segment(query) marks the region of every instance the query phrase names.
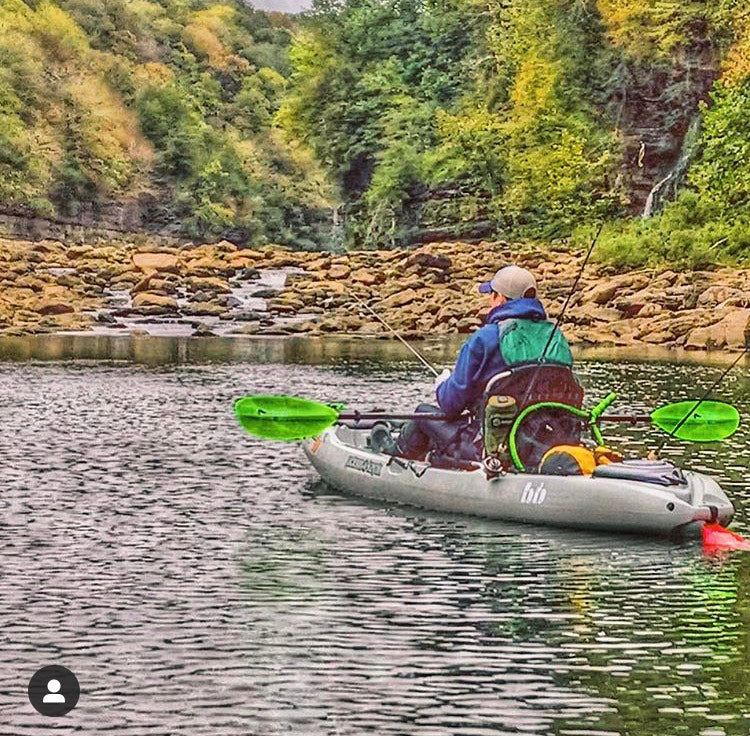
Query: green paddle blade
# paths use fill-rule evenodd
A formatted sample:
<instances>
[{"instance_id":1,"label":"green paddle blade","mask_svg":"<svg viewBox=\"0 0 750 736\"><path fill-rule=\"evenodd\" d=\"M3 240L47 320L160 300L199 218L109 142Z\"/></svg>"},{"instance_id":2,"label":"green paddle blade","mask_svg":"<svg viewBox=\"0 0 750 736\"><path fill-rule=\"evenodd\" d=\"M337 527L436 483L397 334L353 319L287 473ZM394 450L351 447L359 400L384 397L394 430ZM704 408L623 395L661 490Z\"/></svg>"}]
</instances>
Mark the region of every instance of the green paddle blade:
<instances>
[{"instance_id":1,"label":"green paddle blade","mask_svg":"<svg viewBox=\"0 0 750 736\"><path fill-rule=\"evenodd\" d=\"M694 400L690 400L667 405L656 410L650 415L654 425L671 435L679 439L700 442L711 442L725 439L732 435L738 428L740 419L739 413L736 408L726 403L714 401L704 401L699 404Z\"/></svg>"},{"instance_id":2,"label":"green paddle blade","mask_svg":"<svg viewBox=\"0 0 750 736\"><path fill-rule=\"evenodd\" d=\"M235 412L242 426L248 433L263 439L293 441L315 437L338 420L339 411L332 406L297 397L285 396L267 396L258 395L243 397L234 403Z\"/></svg>"}]
</instances>

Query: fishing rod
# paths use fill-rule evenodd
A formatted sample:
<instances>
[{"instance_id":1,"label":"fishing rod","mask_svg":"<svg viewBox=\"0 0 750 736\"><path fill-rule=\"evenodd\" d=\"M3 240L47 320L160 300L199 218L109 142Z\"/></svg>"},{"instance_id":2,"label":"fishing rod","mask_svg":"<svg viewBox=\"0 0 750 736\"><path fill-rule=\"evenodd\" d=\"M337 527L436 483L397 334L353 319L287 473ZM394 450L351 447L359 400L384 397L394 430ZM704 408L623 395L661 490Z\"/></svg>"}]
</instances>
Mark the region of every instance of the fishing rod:
<instances>
[{"instance_id":1,"label":"fishing rod","mask_svg":"<svg viewBox=\"0 0 750 736\"><path fill-rule=\"evenodd\" d=\"M363 307L385 327L429 370L430 370L435 377L439 375L438 371L428 362L426 358L422 355L397 332L389 325L370 307L353 292L353 290L349 290L349 294L359 305Z\"/></svg>"},{"instance_id":2,"label":"fishing rod","mask_svg":"<svg viewBox=\"0 0 750 736\"><path fill-rule=\"evenodd\" d=\"M553 330L551 330L548 338L526 391L520 407L525 407L534 387L548 350L562 322L565 313L576 290L585 268L592 254L596 244L604 226L604 220L602 220L589 247L587 252L562 308L557 317Z\"/></svg>"},{"instance_id":3,"label":"fishing rod","mask_svg":"<svg viewBox=\"0 0 750 736\"><path fill-rule=\"evenodd\" d=\"M703 395L676 425L666 438L661 443L656 451L657 455L661 453L667 442L672 439L682 426L697 412L698 408L708 400L708 398L730 372L750 350L750 343L746 343L745 347L735 359L722 373L706 391Z\"/></svg>"}]
</instances>

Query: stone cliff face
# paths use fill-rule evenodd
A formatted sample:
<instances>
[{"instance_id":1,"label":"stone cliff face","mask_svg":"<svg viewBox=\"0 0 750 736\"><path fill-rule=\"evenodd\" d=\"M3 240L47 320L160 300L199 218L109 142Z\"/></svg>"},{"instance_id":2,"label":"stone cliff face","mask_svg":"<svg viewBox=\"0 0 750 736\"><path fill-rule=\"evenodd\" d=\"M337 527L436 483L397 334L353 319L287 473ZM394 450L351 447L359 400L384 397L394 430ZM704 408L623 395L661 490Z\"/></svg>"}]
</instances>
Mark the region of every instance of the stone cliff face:
<instances>
[{"instance_id":1,"label":"stone cliff face","mask_svg":"<svg viewBox=\"0 0 750 736\"><path fill-rule=\"evenodd\" d=\"M611 102L615 110L615 123L623 138L622 181L628 201L628 207L634 215L642 213L651 190L673 172L682 156L683 141L693 121L699 113L699 102L709 100L709 91L719 75L719 59L717 50L711 42L705 39L678 53L668 64L648 66L623 60L618 71L620 83L612 96Z\"/></svg>"}]
</instances>

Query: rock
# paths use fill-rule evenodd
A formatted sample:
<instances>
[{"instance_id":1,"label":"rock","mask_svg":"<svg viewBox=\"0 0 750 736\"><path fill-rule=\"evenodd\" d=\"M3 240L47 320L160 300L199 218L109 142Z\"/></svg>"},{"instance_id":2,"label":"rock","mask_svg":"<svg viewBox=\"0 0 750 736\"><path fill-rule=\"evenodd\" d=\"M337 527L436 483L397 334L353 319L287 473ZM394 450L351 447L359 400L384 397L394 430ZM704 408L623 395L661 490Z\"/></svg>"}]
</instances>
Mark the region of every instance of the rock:
<instances>
[{"instance_id":1,"label":"rock","mask_svg":"<svg viewBox=\"0 0 750 736\"><path fill-rule=\"evenodd\" d=\"M571 322L575 324L586 325L591 325L598 322L605 323L617 322L621 319L621 315L619 311L615 309L599 306L595 303L588 302L572 308L568 311L568 315Z\"/></svg>"},{"instance_id":2,"label":"rock","mask_svg":"<svg viewBox=\"0 0 750 736\"><path fill-rule=\"evenodd\" d=\"M344 279L348 277L351 273L351 269L346 265L338 264L331 267L327 274L328 278L333 280Z\"/></svg>"},{"instance_id":3,"label":"rock","mask_svg":"<svg viewBox=\"0 0 750 736\"><path fill-rule=\"evenodd\" d=\"M418 252L407 259L407 265L411 266L415 265L425 269L428 268L437 269L441 271L445 271L450 269L452 264L451 259L445 255L435 254L427 252Z\"/></svg>"},{"instance_id":4,"label":"rock","mask_svg":"<svg viewBox=\"0 0 750 736\"><path fill-rule=\"evenodd\" d=\"M52 298L47 299L42 299L38 304L36 310L41 316L56 315L71 313L75 311L74 307L67 302Z\"/></svg>"},{"instance_id":5,"label":"rock","mask_svg":"<svg viewBox=\"0 0 750 736\"><path fill-rule=\"evenodd\" d=\"M402 307L411 303L417 298L417 292L413 289L409 288L398 292L387 298L381 302L381 308L388 309Z\"/></svg>"},{"instance_id":6,"label":"rock","mask_svg":"<svg viewBox=\"0 0 750 736\"><path fill-rule=\"evenodd\" d=\"M188 288L193 291L203 291L219 293L230 293L231 289L227 281L224 279L216 277L207 277L189 276L185 282Z\"/></svg>"},{"instance_id":7,"label":"rock","mask_svg":"<svg viewBox=\"0 0 750 736\"><path fill-rule=\"evenodd\" d=\"M373 272L366 269L359 269L351 273L351 280L354 282L370 286L378 283L382 283L385 279L385 275L381 272Z\"/></svg>"},{"instance_id":8,"label":"rock","mask_svg":"<svg viewBox=\"0 0 750 736\"><path fill-rule=\"evenodd\" d=\"M723 330L723 335L724 345L731 348L744 349L750 342L750 309L739 309L733 311L720 322L713 327L718 332Z\"/></svg>"},{"instance_id":9,"label":"rock","mask_svg":"<svg viewBox=\"0 0 750 736\"><path fill-rule=\"evenodd\" d=\"M346 293L346 288L343 283L334 281L324 281L316 283L315 287L315 293L325 296L336 295L341 296Z\"/></svg>"},{"instance_id":10,"label":"rock","mask_svg":"<svg viewBox=\"0 0 750 736\"><path fill-rule=\"evenodd\" d=\"M254 323L252 324L248 324L238 328L231 331L231 334L255 334L259 332L261 328L259 324Z\"/></svg>"},{"instance_id":11,"label":"rock","mask_svg":"<svg viewBox=\"0 0 750 736\"><path fill-rule=\"evenodd\" d=\"M701 327L694 329L688 333L687 338L684 344L686 349L695 349L704 350L716 347L715 337L716 333L711 327Z\"/></svg>"},{"instance_id":12,"label":"rock","mask_svg":"<svg viewBox=\"0 0 750 736\"><path fill-rule=\"evenodd\" d=\"M473 331L481 325L481 319L474 317L466 317L459 320L456 327L459 333L468 333Z\"/></svg>"},{"instance_id":13,"label":"rock","mask_svg":"<svg viewBox=\"0 0 750 736\"><path fill-rule=\"evenodd\" d=\"M268 316L262 313L250 310L244 310L221 316L226 316L226 318L236 321L258 321Z\"/></svg>"},{"instance_id":14,"label":"rock","mask_svg":"<svg viewBox=\"0 0 750 736\"><path fill-rule=\"evenodd\" d=\"M133 307L137 309L148 308L155 308L170 311L177 311L178 305L176 299L172 297L148 292L140 292L133 297Z\"/></svg>"},{"instance_id":15,"label":"rock","mask_svg":"<svg viewBox=\"0 0 750 736\"><path fill-rule=\"evenodd\" d=\"M213 332L209 326L203 323L199 323L193 332L191 336L194 337L215 337L216 333Z\"/></svg>"},{"instance_id":16,"label":"rock","mask_svg":"<svg viewBox=\"0 0 750 736\"><path fill-rule=\"evenodd\" d=\"M282 292L278 289L274 289L265 287L254 291L250 293L250 296L254 298L270 299L275 297Z\"/></svg>"},{"instance_id":17,"label":"rock","mask_svg":"<svg viewBox=\"0 0 750 736\"><path fill-rule=\"evenodd\" d=\"M237 278L244 280L252 280L259 279L261 275L257 268L250 267L245 267L237 274Z\"/></svg>"},{"instance_id":18,"label":"rock","mask_svg":"<svg viewBox=\"0 0 750 736\"><path fill-rule=\"evenodd\" d=\"M640 338L645 342L651 344L663 344L674 339L674 334L669 330L658 330L660 331L648 332Z\"/></svg>"},{"instance_id":19,"label":"rock","mask_svg":"<svg viewBox=\"0 0 750 736\"><path fill-rule=\"evenodd\" d=\"M207 301L205 302L196 302L191 304L183 310L183 313L190 316L219 316L223 314L227 311L225 306L212 301Z\"/></svg>"},{"instance_id":20,"label":"rock","mask_svg":"<svg viewBox=\"0 0 750 736\"><path fill-rule=\"evenodd\" d=\"M145 252L141 253L132 253L132 262L138 269L147 274L153 273L159 271L177 272L178 268L178 259L176 255L172 253L154 253Z\"/></svg>"}]
</instances>

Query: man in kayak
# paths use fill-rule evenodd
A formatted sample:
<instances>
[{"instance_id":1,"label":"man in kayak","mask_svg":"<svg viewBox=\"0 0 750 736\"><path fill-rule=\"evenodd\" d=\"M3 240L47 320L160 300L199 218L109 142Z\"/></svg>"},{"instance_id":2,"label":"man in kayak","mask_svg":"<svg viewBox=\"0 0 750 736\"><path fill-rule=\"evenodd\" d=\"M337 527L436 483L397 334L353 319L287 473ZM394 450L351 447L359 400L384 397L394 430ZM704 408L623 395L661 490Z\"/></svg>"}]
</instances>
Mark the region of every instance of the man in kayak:
<instances>
[{"instance_id":1,"label":"man in kayak","mask_svg":"<svg viewBox=\"0 0 750 736\"><path fill-rule=\"evenodd\" d=\"M435 380L437 406L422 403L416 412L443 412L457 418L451 421L418 420L407 422L397 440L392 437L386 425L373 427L372 444L375 449L390 454L418 460L424 459L428 452L450 459L475 461L481 459L481 438L476 417L488 381L512 366L534 364L542 361L572 367L572 358L568 344L561 332L549 321L542 303L537 298L537 285L534 277L528 270L512 265L498 270L493 278L479 286L479 292L488 295L490 310L483 326L469 337L462 347L453 371L446 369ZM461 416L467 410L473 414Z\"/></svg>"}]
</instances>

